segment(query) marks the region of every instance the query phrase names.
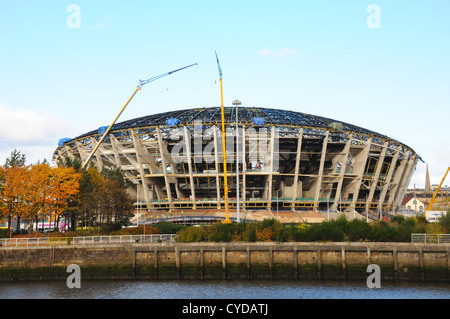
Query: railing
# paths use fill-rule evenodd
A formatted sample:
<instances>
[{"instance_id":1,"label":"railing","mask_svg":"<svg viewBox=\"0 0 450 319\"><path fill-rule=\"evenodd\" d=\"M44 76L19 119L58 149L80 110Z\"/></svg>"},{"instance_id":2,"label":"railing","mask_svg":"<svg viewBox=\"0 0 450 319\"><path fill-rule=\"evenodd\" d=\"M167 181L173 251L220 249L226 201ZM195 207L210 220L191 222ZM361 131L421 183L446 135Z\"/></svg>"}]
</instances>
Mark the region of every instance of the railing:
<instances>
[{"instance_id":1,"label":"railing","mask_svg":"<svg viewBox=\"0 0 450 319\"><path fill-rule=\"evenodd\" d=\"M450 234L432 234L418 233L415 233L411 234L411 242L416 243L450 243Z\"/></svg>"},{"instance_id":2,"label":"railing","mask_svg":"<svg viewBox=\"0 0 450 319\"><path fill-rule=\"evenodd\" d=\"M37 237L35 238L18 238L4 239L0 239L0 246L33 246L50 245L50 238L42 237ZM58 240L62 240L64 238L57 238Z\"/></svg>"},{"instance_id":3,"label":"railing","mask_svg":"<svg viewBox=\"0 0 450 319\"><path fill-rule=\"evenodd\" d=\"M178 235L170 234L150 234L148 235L135 235L101 236L71 237L47 237L25 238L16 238L0 239L0 246L4 247L13 246L41 246L64 245L85 245L108 244L137 243L175 242Z\"/></svg>"},{"instance_id":4,"label":"railing","mask_svg":"<svg viewBox=\"0 0 450 319\"><path fill-rule=\"evenodd\" d=\"M73 244L90 245L94 244L129 243L143 243L170 242L174 242L177 236L172 234L159 234L155 235L153 234L151 235L132 235L110 236L97 236L75 237L73 239Z\"/></svg>"}]
</instances>

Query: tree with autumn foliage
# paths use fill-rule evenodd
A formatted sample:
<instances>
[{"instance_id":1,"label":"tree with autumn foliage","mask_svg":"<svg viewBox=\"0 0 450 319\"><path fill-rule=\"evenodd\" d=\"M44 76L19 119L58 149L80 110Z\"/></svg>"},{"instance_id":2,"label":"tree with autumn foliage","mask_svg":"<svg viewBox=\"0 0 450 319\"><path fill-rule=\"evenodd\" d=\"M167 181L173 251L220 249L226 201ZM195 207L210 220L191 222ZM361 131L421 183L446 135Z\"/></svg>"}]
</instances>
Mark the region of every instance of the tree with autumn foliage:
<instances>
[{"instance_id":1,"label":"tree with autumn foliage","mask_svg":"<svg viewBox=\"0 0 450 319\"><path fill-rule=\"evenodd\" d=\"M87 169L81 169L81 161L74 159L67 158L63 161L61 161L57 164L62 167L72 167L82 175L79 181L80 187L80 191L70 204L69 208L66 212L71 226L71 230L74 230L77 223L89 229L93 226L98 226L115 224L126 225L133 214L133 208L132 201L126 190L128 186L126 182L122 171L118 167L112 166L104 166L100 173L96 168L92 166Z\"/></svg>"},{"instance_id":2,"label":"tree with autumn foliage","mask_svg":"<svg viewBox=\"0 0 450 319\"><path fill-rule=\"evenodd\" d=\"M73 231L78 224L85 226L100 226L104 224L127 224L133 212L132 200L126 191L127 185L120 169L116 167L107 167L100 172L94 167L87 169L82 169L79 160L67 160L56 167L52 166L46 161L26 166L26 156L15 149L4 165L0 167L0 220L6 220L10 228L14 218L17 222L16 232L20 232L20 221L34 222L37 228L39 221L49 219L54 222L57 230L62 215L68 220Z\"/></svg>"},{"instance_id":3,"label":"tree with autumn foliage","mask_svg":"<svg viewBox=\"0 0 450 319\"><path fill-rule=\"evenodd\" d=\"M56 222L56 225L59 225L60 218L64 212L71 208L71 202L75 200L80 191L80 185L81 173L75 171L75 169L70 167L57 167L53 169L53 174L50 180L51 197L51 203L53 210L53 216Z\"/></svg>"},{"instance_id":4,"label":"tree with autumn foliage","mask_svg":"<svg viewBox=\"0 0 450 319\"><path fill-rule=\"evenodd\" d=\"M70 199L79 193L79 182L81 175L72 168L60 167L51 167L47 161L27 166L25 163L26 156L15 150L7 160L4 166L0 170L0 218L7 221L10 228L12 219L15 217L17 222L17 227L16 231L19 232L21 221L34 221L37 226L39 220L43 220L47 217L52 216L54 220L58 222L61 215L68 206Z\"/></svg>"},{"instance_id":5,"label":"tree with autumn foliage","mask_svg":"<svg viewBox=\"0 0 450 319\"><path fill-rule=\"evenodd\" d=\"M45 162L36 164L30 166L29 171L29 178L26 183L29 187L28 189L27 200L29 215L28 213L29 220L33 220L37 228L38 220L44 220L48 218L56 224L56 229L58 228L60 217L69 206L70 200L79 193L79 181L82 174L75 172L74 168L58 167L52 167Z\"/></svg>"},{"instance_id":6,"label":"tree with autumn foliage","mask_svg":"<svg viewBox=\"0 0 450 319\"><path fill-rule=\"evenodd\" d=\"M27 213L27 187L25 182L28 178L28 169L25 165L25 156L16 150L11 153L11 157L7 159L2 171L2 177L0 180L1 184L0 189L0 216L2 220L6 220L11 234L11 224L13 217L17 217L17 232L19 229L21 218Z\"/></svg>"},{"instance_id":7,"label":"tree with autumn foliage","mask_svg":"<svg viewBox=\"0 0 450 319\"><path fill-rule=\"evenodd\" d=\"M29 168L29 178L25 182L28 186L28 219L34 221L37 228L39 220L44 219L46 214L47 216L51 208L51 189L50 180L53 173L51 167L44 163L33 165Z\"/></svg>"},{"instance_id":8,"label":"tree with autumn foliage","mask_svg":"<svg viewBox=\"0 0 450 319\"><path fill-rule=\"evenodd\" d=\"M84 227L99 226L103 224L110 224L117 223L122 225L127 223L130 217L132 217L133 207L131 199L126 190L126 184L123 179L123 175L115 168L105 169L100 172L94 167L92 167L82 173L82 177L80 181L80 193L78 199L79 200L77 209L78 213L78 219Z\"/></svg>"}]
</instances>

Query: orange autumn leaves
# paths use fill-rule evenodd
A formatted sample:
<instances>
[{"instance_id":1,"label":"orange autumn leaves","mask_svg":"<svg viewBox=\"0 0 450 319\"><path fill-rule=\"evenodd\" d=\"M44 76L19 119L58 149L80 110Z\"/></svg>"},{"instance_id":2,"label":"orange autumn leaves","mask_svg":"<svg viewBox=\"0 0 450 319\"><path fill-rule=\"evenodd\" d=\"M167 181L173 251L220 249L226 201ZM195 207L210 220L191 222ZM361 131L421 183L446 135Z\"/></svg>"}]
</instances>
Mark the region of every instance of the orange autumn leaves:
<instances>
[{"instance_id":1,"label":"orange autumn leaves","mask_svg":"<svg viewBox=\"0 0 450 319\"><path fill-rule=\"evenodd\" d=\"M6 165L0 168L0 220L7 220L9 225L12 218L14 217L18 220L37 220L50 213L59 216L67 207L69 198L75 196L79 193L79 181L82 175L76 172L72 167L52 167L46 163L39 163L27 166L23 165Z\"/></svg>"}]
</instances>

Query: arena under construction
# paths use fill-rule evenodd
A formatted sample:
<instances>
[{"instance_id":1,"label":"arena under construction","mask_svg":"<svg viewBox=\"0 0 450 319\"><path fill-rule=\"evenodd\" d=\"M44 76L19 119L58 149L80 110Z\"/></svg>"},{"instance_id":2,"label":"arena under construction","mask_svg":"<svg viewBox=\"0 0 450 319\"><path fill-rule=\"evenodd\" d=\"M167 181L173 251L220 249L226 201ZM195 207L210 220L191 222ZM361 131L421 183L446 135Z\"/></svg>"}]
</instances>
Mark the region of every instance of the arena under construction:
<instances>
[{"instance_id":1,"label":"arena under construction","mask_svg":"<svg viewBox=\"0 0 450 319\"><path fill-rule=\"evenodd\" d=\"M92 162L98 169L110 165L118 166L132 185L129 189L130 195L140 203L140 207L150 210L162 210L177 209L189 210L212 209L223 210L226 200L230 208L236 208L237 202L243 210L335 211L388 212L394 210L400 205L417 163L420 158L412 148L386 136L354 125L323 117L275 108L245 107L234 101L234 106L224 107L213 107L188 109L155 114L121 122L110 127L102 144L98 143L107 128L103 127L74 138L62 139L54 153L55 162L68 157L86 162L92 153ZM226 158L223 157L222 131L225 132ZM225 177L228 190L228 199L224 198ZM97 145L96 153L92 152Z\"/></svg>"},{"instance_id":2,"label":"arena under construction","mask_svg":"<svg viewBox=\"0 0 450 319\"><path fill-rule=\"evenodd\" d=\"M388 137L354 125L319 116L273 108L244 107L239 100L232 101L233 107L224 107L222 79L222 70L216 52L216 59L220 78L221 106L180 110L156 114L116 123L120 115L135 95L145 84L198 64L192 64L141 82L111 124L74 138L61 139L53 157L56 162L65 158L81 160L84 169L91 159L99 171L105 166L118 166L130 183L129 192L136 200L136 206L147 211L183 209L191 213L200 210L224 212L225 222L230 222L229 213L231 208L235 208L238 222L240 210L264 210L268 213L261 217L274 217L271 211L317 211L363 212L376 218L384 212L394 210L400 205L417 163L420 158L410 147ZM285 222L323 219L321 215L303 217L296 215Z\"/></svg>"}]
</instances>

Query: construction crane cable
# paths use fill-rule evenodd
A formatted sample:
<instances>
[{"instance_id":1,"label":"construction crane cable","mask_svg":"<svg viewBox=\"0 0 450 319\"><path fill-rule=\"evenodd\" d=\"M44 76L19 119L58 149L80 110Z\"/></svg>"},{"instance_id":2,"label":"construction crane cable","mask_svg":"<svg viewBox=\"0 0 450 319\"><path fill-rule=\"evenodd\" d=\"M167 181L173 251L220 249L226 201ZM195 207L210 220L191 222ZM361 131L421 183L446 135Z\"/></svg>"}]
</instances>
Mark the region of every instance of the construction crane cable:
<instances>
[{"instance_id":1,"label":"construction crane cable","mask_svg":"<svg viewBox=\"0 0 450 319\"><path fill-rule=\"evenodd\" d=\"M176 70L171 71L164 74L162 74L146 80L139 80L140 84L137 86L140 88L142 88L142 86L159 79L166 76L170 75L174 73L190 67L191 67L198 64L196 63L178 69Z\"/></svg>"}]
</instances>

